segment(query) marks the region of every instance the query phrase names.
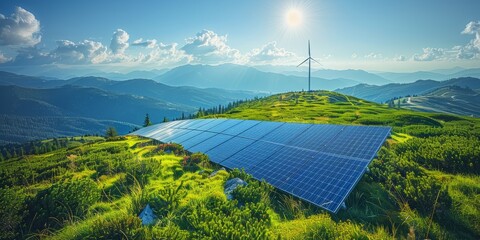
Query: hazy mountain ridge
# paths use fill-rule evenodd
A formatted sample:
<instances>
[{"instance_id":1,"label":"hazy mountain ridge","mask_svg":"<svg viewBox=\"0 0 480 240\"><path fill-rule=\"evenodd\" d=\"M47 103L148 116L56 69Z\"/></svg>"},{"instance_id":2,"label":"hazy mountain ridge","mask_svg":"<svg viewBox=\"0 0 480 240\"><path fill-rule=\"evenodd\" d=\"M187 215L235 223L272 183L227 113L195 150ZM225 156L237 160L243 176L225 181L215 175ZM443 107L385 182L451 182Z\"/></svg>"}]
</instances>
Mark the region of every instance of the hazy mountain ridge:
<instances>
[{"instance_id":1,"label":"hazy mountain ridge","mask_svg":"<svg viewBox=\"0 0 480 240\"><path fill-rule=\"evenodd\" d=\"M12 143L21 143L40 139L53 138L61 136L75 136L89 134L94 134L105 135L105 130L109 127L115 127L119 133L126 133L139 126L134 124L124 122L109 120L103 120L80 117L54 116L21 116L0 114L0 145Z\"/></svg>"},{"instance_id":2,"label":"hazy mountain ridge","mask_svg":"<svg viewBox=\"0 0 480 240\"><path fill-rule=\"evenodd\" d=\"M43 89L26 88L17 86L0 86L0 101L4 102L0 108L0 114L2 118L0 143L11 143L51 137L68 136L98 133L102 135L108 126L115 126L122 135L142 124L146 113L150 114L152 121L159 122L165 117L170 119L180 117L183 112L187 115L194 112L196 108L177 105L145 97L136 97L129 95L116 94L95 88L88 88L68 85L57 88Z\"/></svg>"},{"instance_id":3,"label":"hazy mountain ridge","mask_svg":"<svg viewBox=\"0 0 480 240\"><path fill-rule=\"evenodd\" d=\"M431 80L442 81L454 78L471 77L480 78L480 68L465 69L461 68L454 68L450 69L442 69L431 71L420 71L408 73L401 73L385 72L375 73L384 78L391 80L392 82L403 83L409 83L414 82L418 80Z\"/></svg>"},{"instance_id":4,"label":"hazy mountain ridge","mask_svg":"<svg viewBox=\"0 0 480 240\"><path fill-rule=\"evenodd\" d=\"M415 95L425 94L441 87L450 86L455 86L466 87L474 89L480 88L480 79L469 77L463 77L461 78L456 78L445 81L423 80L419 80L413 83L406 83L404 84L394 83L381 86L376 86L364 84L360 84L355 86L335 90L335 91L368 100L382 103L393 98Z\"/></svg>"},{"instance_id":5,"label":"hazy mountain ridge","mask_svg":"<svg viewBox=\"0 0 480 240\"><path fill-rule=\"evenodd\" d=\"M141 124L145 113L150 113L153 119L161 120L164 116L170 118L181 116L182 112L189 113L195 111L195 108L186 109L185 107L144 97L136 97L129 95L116 94L108 92L95 88L87 88L67 85L62 87L49 89L32 89L15 86L0 86L1 101L11 103L0 108L0 114L7 114L25 116L63 116L84 117L122 121L138 124Z\"/></svg>"},{"instance_id":6,"label":"hazy mountain ridge","mask_svg":"<svg viewBox=\"0 0 480 240\"><path fill-rule=\"evenodd\" d=\"M135 79L120 81L111 80L106 78L93 76L72 78L67 80L45 80L41 78L14 74L7 72L0 72L0 85L12 85L29 88L54 88L68 85L72 85L84 87L92 87L119 94L126 94L149 97L158 100L168 102L177 105L184 105L187 110L193 108L198 109L199 107L206 108L217 106L221 104L223 105L236 100L249 98L253 98L257 96L264 96L265 94L256 92L242 91L234 91L215 88L175 87L170 86L147 79Z\"/></svg>"},{"instance_id":7,"label":"hazy mountain ridge","mask_svg":"<svg viewBox=\"0 0 480 240\"><path fill-rule=\"evenodd\" d=\"M308 86L308 81L306 76L301 77L297 76L289 76L277 73L267 72L260 71L252 67L232 64L223 64L218 66L202 65L186 65L175 68L155 78L156 81L173 86L213 87L234 90L239 90L260 91L273 93L278 92L307 90ZM340 78L333 80L323 79L314 77L311 79L312 89L334 89L358 84L358 82L353 80Z\"/></svg>"},{"instance_id":8,"label":"hazy mountain ridge","mask_svg":"<svg viewBox=\"0 0 480 240\"><path fill-rule=\"evenodd\" d=\"M173 87L146 79L137 79L121 81L116 81L100 77L80 77L67 80L46 80L41 78L21 75L5 72L0 72L0 100L5 103L0 108L0 113L5 119L1 126L5 129L0 141L6 143L18 141L26 141L49 137L67 136L91 133L98 133L101 127L103 132L108 125L116 126L121 134L126 133L135 127L142 124L146 113L149 113L153 122L160 122L165 117L171 119L194 113L199 107L209 108L227 104L233 101L261 96L265 94L242 91L234 91L219 89L203 89L191 87ZM41 124L32 124L28 126L29 131L25 133L26 125L13 119L29 119L33 122L41 122ZM68 118L72 120L61 122L60 118Z\"/></svg>"}]
</instances>

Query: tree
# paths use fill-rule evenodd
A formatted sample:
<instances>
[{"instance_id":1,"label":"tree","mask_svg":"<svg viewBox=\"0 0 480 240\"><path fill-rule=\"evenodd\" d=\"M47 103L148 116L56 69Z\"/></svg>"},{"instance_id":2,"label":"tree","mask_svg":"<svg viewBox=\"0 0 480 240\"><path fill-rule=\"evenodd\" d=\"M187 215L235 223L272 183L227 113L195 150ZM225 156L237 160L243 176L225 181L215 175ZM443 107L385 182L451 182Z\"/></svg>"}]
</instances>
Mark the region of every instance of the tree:
<instances>
[{"instance_id":1,"label":"tree","mask_svg":"<svg viewBox=\"0 0 480 240\"><path fill-rule=\"evenodd\" d=\"M106 133L106 137L110 138L113 137L118 136L118 133L114 127L109 127L108 129L107 127Z\"/></svg>"},{"instance_id":2,"label":"tree","mask_svg":"<svg viewBox=\"0 0 480 240\"><path fill-rule=\"evenodd\" d=\"M164 117L163 122L168 122L169 121L167 117Z\"/></svg>"},{"instance_id":3,"label":"tree","mask_svg":"<svg viewBox=\"0 0 480 240\"><path fill-rule=\"evenodd\" d=\"M147 113L144 121L144 125L142 126L146 127L152 125L151 120L150 122L149 114Z\"/></svg>"}]
</instances>

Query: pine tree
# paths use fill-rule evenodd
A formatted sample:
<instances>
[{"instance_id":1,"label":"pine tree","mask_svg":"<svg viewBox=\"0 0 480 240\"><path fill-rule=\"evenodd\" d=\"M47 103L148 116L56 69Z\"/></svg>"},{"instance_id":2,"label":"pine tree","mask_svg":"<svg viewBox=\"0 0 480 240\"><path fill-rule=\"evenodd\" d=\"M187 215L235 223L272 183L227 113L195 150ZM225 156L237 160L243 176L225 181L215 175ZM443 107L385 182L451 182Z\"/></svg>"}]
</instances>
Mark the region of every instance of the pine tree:
<instances>
[{"instance_id":1,"label":"pine tree","mask_svg":"<svg viewBox=\"0 0 480 240\"><path fill-rule=\"evenodd\" d=\"M108 129L107 127L106 133L106 137L109 138L113 137L118 136L118 133L114 127L109 127Z\"/></svg>"},{"instance_id":2,"label":"pine tree","mask_svg":"<svg viewBox=\"0 0 480 240\"><path fill-rule=\"evenodd\" d=\"M150 122L149 114L147 113L145 118L143 127L146 127L152 125L151 120Z\"/></svg>"}]
</instances>

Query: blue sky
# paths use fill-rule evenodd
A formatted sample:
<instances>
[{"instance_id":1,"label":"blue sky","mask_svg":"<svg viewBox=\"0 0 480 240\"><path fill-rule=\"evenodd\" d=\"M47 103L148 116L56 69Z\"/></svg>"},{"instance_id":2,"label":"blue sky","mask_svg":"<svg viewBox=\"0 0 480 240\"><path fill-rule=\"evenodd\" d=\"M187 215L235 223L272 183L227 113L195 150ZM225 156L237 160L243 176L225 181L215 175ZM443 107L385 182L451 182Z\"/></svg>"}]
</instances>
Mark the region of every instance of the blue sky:
<instances>
[{"instance_id":1,"label":"blue sky","mask_svg":"<svg viewBox=\"0 0 480 240\"><path fill-rule=\"evenodd\" d=\"M57 65L71 67L94 67L100 69L119 69L124 70L169 68L188 63L217 64L228 62L249 65L294 65L306 56L306 43L309 38L312 43L312 55L327 68L340 69L357 68L382 71L413 71L460 66L465 67L480 67L480 1L474 0L446 1L442 0L402 1L367 0L363 1L275 1L271 0L219 1L77 1L39 0L19 1L4 0L0 5L0 68L10 66ZM293 10L300 21L292 24L287 15Z\"/></svg>"}]
</instances>

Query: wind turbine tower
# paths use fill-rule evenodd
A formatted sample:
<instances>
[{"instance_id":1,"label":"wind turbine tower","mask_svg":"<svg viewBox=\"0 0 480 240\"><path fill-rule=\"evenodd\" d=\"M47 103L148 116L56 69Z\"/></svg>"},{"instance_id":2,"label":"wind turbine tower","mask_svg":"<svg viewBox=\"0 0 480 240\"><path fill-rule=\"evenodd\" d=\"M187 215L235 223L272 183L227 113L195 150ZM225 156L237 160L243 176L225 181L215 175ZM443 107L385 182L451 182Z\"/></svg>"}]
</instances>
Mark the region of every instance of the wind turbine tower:
<instances>
[{"instance_id":1,"label":"wind turbine tower","mask_svg":"<svg viewBox=\"0 0 480 240\"><path fill-rule=\"evenodd\" d=\"M320 63L311 57L310 44L310 40L308 40L308 58L306 59L301 63L296 67L298 67L305 63L307 60L308 62L308 90L310 93L311 89L311 62L312 60L316 62L321 65Z\"/></svg>"}]
</instances>

